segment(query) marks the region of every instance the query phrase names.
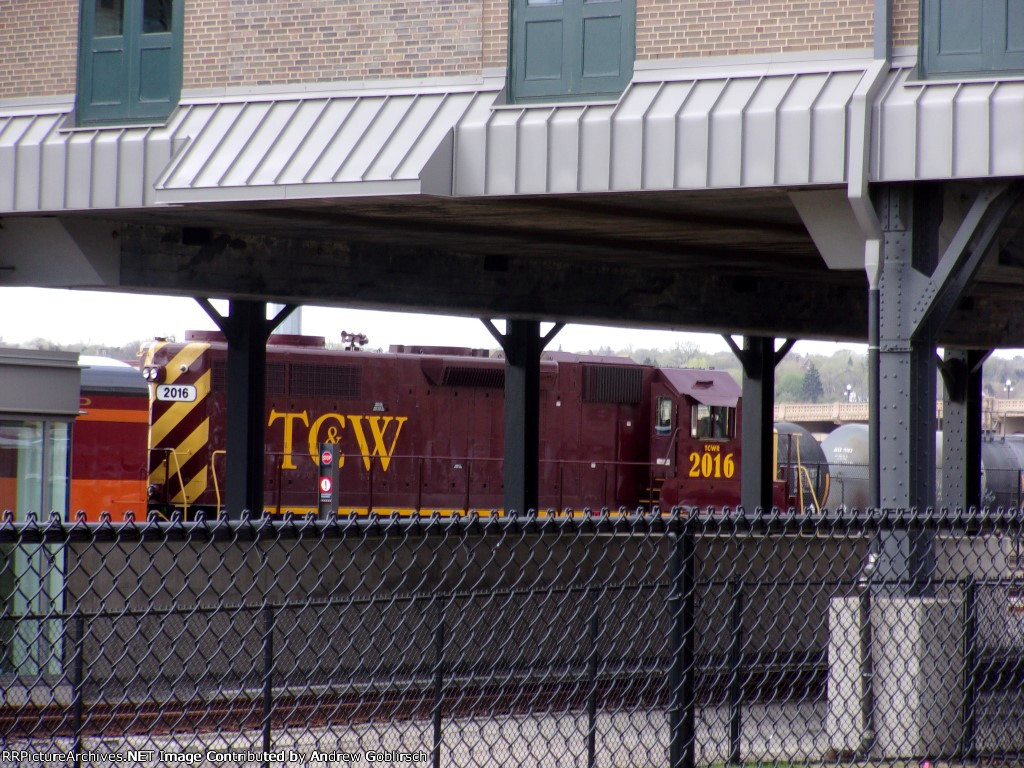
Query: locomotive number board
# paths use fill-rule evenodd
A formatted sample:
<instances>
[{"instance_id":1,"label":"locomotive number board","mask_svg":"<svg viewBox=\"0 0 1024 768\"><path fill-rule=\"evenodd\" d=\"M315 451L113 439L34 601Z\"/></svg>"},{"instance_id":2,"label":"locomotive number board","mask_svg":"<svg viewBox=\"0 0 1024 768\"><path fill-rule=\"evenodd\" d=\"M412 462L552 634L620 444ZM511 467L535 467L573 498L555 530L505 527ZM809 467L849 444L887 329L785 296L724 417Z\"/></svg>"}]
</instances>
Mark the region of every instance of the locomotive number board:
<instances>
[{"instance_id":1,"label":"locomotive number board","mask_svg":"<svg viewBox=\"0 0 1024 768\"><path fill-rule=\"evenodd\" d=\"M196 400L197 396L197 391L195 386L191 385L165 384L161 384L156 386L156 398L158 401L179 402L192 402Z\"/></svg>"}]
</instances>

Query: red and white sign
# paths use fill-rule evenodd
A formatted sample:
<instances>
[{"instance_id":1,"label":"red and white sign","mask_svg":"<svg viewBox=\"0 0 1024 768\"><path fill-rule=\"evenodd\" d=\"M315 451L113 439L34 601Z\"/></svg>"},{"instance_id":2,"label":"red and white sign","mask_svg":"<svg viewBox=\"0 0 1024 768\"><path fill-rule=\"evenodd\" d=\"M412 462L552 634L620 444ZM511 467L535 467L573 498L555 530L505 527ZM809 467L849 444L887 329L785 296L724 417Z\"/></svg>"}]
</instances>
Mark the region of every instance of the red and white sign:
<instances>
[{"instance_id":1,"label":"red and white sign","mask_svg":"<svg viewBox=\"0 0 1024 768\"><path fill-rule=\"evenodd\" d=\"M329 450L324 450L321 455L321 464L325 466L331 464L332 458L332 454Z\"/></svg>"},{"instance_id":2,"label":"red and white sign","mask_svg":"<svg viewBox=\"0 0 1024 768\"><path fill-rule=\"evenodd\" d=\"M332 489L332 482L331 478L327 477L321 477L319 483L320 490L322 493L329 494Z\"/></svg>"}]
</instances>

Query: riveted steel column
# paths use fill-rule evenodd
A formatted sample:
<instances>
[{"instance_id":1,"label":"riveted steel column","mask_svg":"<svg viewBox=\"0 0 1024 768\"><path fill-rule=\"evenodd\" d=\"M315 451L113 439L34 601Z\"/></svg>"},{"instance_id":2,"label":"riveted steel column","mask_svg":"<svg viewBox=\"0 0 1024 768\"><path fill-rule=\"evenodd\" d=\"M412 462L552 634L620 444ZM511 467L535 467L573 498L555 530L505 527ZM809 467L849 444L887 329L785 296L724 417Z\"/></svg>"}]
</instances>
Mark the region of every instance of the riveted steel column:
<instances>
[{"instance_id":1,"label":"riveted steel column","mask_svg":"<svg viewBox=\"0 0 1024 768\"><path fill-rule=\"evenodd\" d=\"M944 507L965 509L971 506L980 506L981 498L982 381L982 365L989 352L973 350L946 350L942 368L942 378L944 382L941 502Z\"/></svg>"},{"instance_id":2,"label":"riveted steel column","mask_svg":"<svg viewBox=\"0 0 1024 768\"><path fill-rule=\"evenodd\" d=\"M742 420L741 503L744 508L752 510L758 507L769 510L772 506L773 472L773 439L775 371L775 356L774 337L745 337L743 348L744 373L742 385Z\"/></svg>"},{"instance_id":3,"label":"riveted steel column","mask_svg":"<svg viewBox=\"0 0 1024 768\"><path fill-rule=\"evenodd\" d=\"M879 436L881 501L884 508L911 507L923 508L934 504L935 432L935 381L936 373L934 343L926 328L914 337L910 323L914 309L911 277L917 254L935 241L931 233L920 233L923 225L933 223L920 209L927 205L911 188L891 186L880 194L880 215L883 231L883 265L879 289L879 327L880 343L879 366Z\"/></svg>"},{"instance_id":4,"label":"riveted steel column","mask_svg":"<svg viewBox=\"0 0 1024 768\"><path fill-rule=\"evenodd\" d=\"M888 509L916 507L921 515L935 503L936 360L934 343L926 328L913 335L911 321L914 311L913 272L916 266L930 272L936 260L938 218L932 215L933 197L920 194L918 188L891 186L881 191L879 216L883 231L882 254L883 262L879 290L879 386L878 423L871 426L878 430L881 507ZM884 579L900 581L900 591L919 592L918 586L909 581L928 578L932 569L931 536L920 532L896 532L882 536Z\"/></svg>"}]
</instances>

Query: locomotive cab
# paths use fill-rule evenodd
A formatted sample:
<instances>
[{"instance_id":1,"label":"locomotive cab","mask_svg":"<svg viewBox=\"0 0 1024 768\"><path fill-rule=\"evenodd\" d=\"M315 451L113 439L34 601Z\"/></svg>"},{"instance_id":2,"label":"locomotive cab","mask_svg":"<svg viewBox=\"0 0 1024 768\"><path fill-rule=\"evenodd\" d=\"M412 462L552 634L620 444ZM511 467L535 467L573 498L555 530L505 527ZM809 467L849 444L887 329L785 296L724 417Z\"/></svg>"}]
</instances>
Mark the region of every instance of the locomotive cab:
<instances>
[{"instance_id":1,"label":"locomotive cab","mask_svg":"<svg viewBox=\"0 0 1024 768\"><path fill-rule=\"evenodd\" d=\"M662 369L652 387L651 445L652 473L662 507L712 507L718 510L736 505L740 496L741 430L739 405L741 388L726 371ZM819 508L828 492L828 465L818 443L810 433L794 424L775 425L772 504L780 508Z\"/></svg>"},{"instance_id":2,"label":"locomotive cab","mask_svg":"<svg viewBox=\"0 0 1024 768\"><path fill-rule=\"evenodd\" d=\"M660 369L651 390L651 446L652 472L661 506L734 506L739 493L739 461L740 457L739 410L740 387L726 371Z\"/></svg>"}]
</instances>

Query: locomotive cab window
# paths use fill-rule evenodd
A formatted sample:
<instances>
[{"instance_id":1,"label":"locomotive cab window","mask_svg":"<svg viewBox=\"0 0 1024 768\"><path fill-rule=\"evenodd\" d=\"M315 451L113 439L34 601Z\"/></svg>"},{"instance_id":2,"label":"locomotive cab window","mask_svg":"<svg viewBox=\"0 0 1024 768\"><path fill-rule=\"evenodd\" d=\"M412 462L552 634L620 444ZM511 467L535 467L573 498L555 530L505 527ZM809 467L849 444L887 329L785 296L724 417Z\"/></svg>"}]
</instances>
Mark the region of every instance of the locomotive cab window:
<instances>
[{"instance_id":1,"label":"locomotive cab window","mask_svg":"<svg viewBox=\"0 0 1024 768\"><path fill-rule=\"evenodd\" d=\"M669 435L672 431L672 426L674 405L672 399L668 397L657 398L654 432L658 435Z\"/></svg>"},{"instance_id":2,"label":"locomotive cab window","mask_svg":"<svg viewBox=\"0 0 1024 768\"><path fill-rule=\"evenodd\" d=\"M734 437L734 417L735 409L724 406L713 406L700 403L692 405L691 437L697 439L728 439Z\"/></svg>"}]
</instances>

